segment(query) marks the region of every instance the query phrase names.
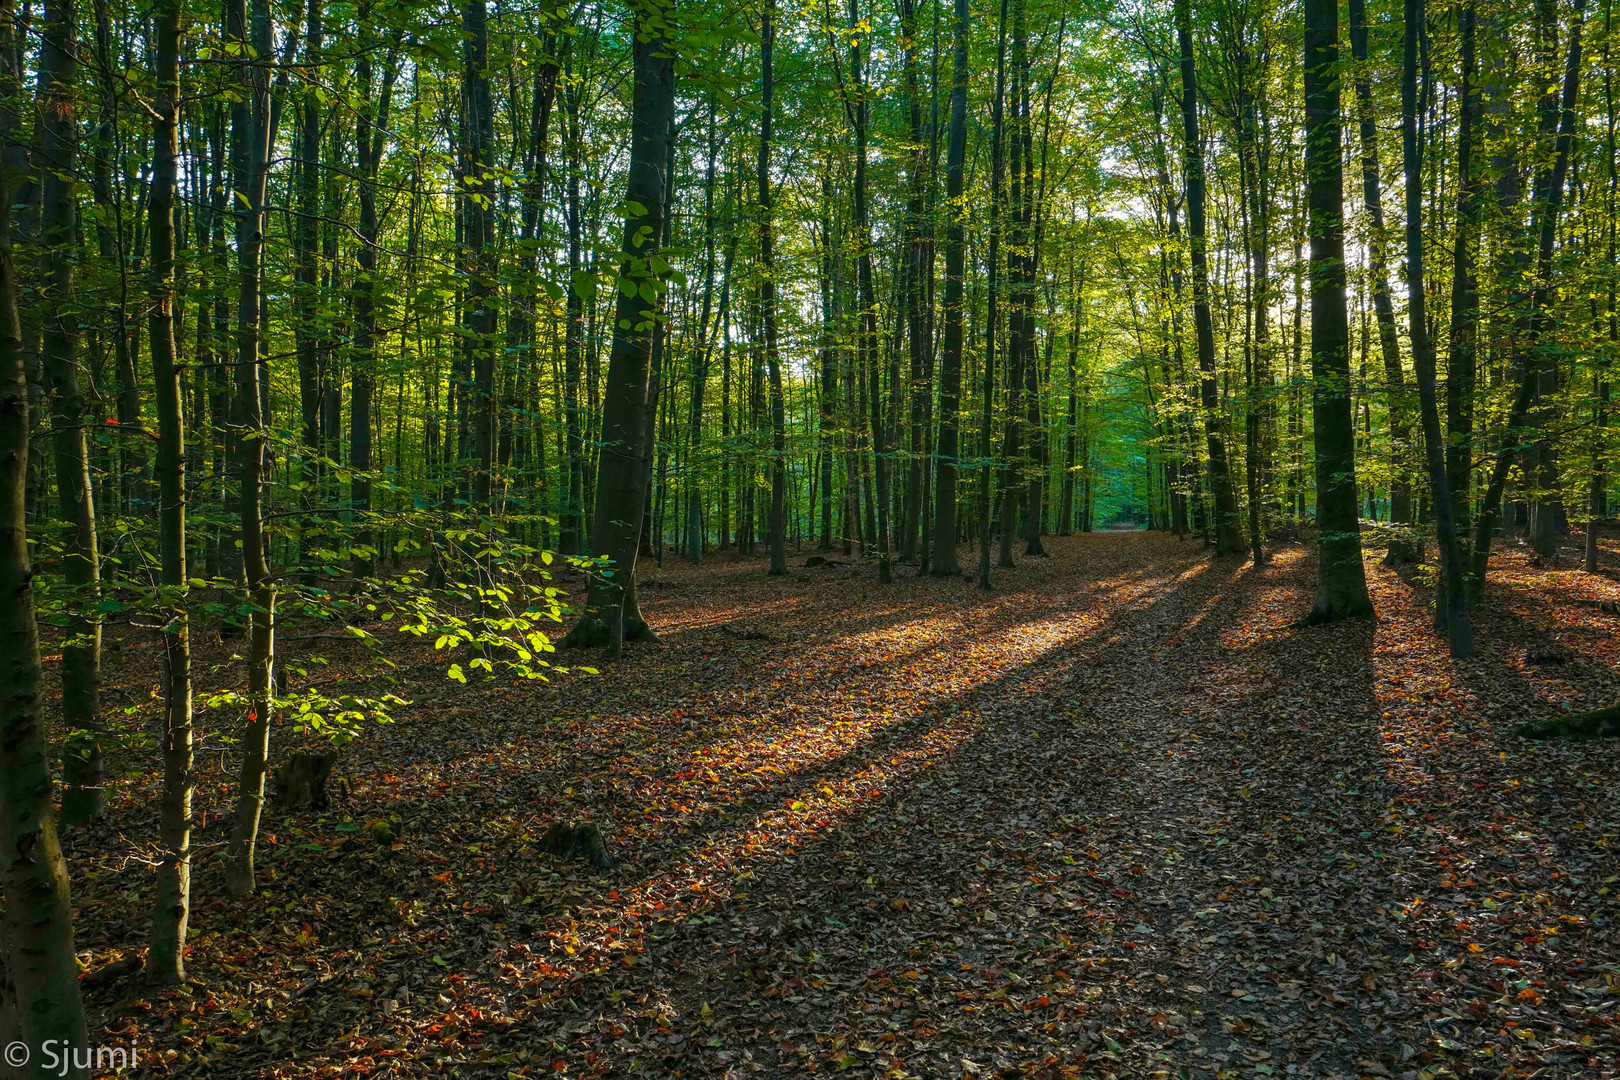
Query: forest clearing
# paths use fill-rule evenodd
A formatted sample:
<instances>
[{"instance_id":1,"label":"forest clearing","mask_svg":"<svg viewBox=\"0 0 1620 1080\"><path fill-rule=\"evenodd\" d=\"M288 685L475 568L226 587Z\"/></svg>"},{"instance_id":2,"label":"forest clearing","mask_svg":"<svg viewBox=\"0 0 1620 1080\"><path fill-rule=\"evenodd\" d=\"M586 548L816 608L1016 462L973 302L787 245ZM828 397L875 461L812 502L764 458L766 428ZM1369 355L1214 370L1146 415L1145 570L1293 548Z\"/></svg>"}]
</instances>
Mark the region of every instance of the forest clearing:
<instances>
[{"instance_id":1,"label":"forest clearing","mask_svg":"<svg viewBox=\"0 0 1620 1080\"><path fill-rule=\"evenodd\" d=\"M89 990L86 1008L108 1042L139 1038L156 1075L1011 1075L1254 1075L1256 1065L1317 1076L1434 1074L1607 1076L1616 1055L1615 777L1612 743L1533 743L1511 735L1520 720L1616 699L1620 619L1575 601L1620 598L1615 580L1531 569L1522 551L1503 557L1501 601L1481 622L1494 646L1459 664L1433 639L1412 574L1368 566L1380 621L1294 629L1314 586L1306 551L1283 547L1264 569L1207 560L1198 544L1136 531L1061 538L989 596L964 580L905 580L878 592L870 565L761 575L759 559L670 567L642 604L663 638L593 676L470 688L423 702L341 761L351 789L321 814L267 814L261 891L249 901L225 900L218 870L199 870L185 991L154 991L127 980ZM115 837L152 835L153 792L131 790L69 848L82 948L96 969L128 955L150 903L129 881ZM543 851L544 822L578 817L602 823L618 865L605 872ZM228 775L200 759L198 849L222 843L229 821ZM150 642L108 681L142 690L156 679Z\"/></svg>"}]
</instances>

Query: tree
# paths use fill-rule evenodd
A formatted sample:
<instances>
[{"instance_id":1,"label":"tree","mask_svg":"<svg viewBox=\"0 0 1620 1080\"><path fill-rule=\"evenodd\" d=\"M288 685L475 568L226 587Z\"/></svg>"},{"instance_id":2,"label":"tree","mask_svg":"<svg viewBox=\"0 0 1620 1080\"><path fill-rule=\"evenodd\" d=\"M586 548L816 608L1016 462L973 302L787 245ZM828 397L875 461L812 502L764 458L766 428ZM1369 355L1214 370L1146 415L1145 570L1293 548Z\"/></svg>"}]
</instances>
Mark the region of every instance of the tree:
<instances>
[{"instance_id":1,"label":"tree","mask_svg":"<svg viewBox=\"0 0 1620 1080\"><path fill-rule=\"evenodd\" d=\"M1431 502L1436 518L1436 539L1441 551L1443 595L1436 605L1436 622L1447 630L1451 657L1459 660L1473 655L1473 635L1461 554L1456 531L1439 414L1435 349L1429 337L1424 286L1422 160L1419 152L1418 107L1419 38L1425 21L1425 0L1405 0L1405 23L1402 98L1403 159L1406 189L1406 236L1409 332L1419 393Z\"/></svg>"},{"instance_id":2,"label":"tree","mask_svg":"<svg viewBox=\"0 0 1620 1080\"><path fill-rule=\"evenodd\" d=\"M1307 624L1373 616L1361 551L1355 464L1355 434L1352 407L1343 228L1343 176L1339 79L1338 14L1336 0L1305 0L1304 19L1305 164L1310 248L1311 378L1316 466L1318 549L1318 595Z\"/></svg>"},{"instance_id":3,"label":"tree","mask_svg":"<svg viewBox=\"0 0 1620 1080\"><path fill-rule=\"evenodd\" d=\"M759 216L760 272L759 297L765 355L768 370L772 440L771 467L770 552L770 575L786 574L786 426L783 382L777 336L776 292L771 189L771 140L773 117L773 94L774 0L766 0L761 19L760 43L762 80L760 133L757 169Z\"/></svg>"},{"instance_id":4,"label":"tree","mask_svg":"<svg viewBox=\"0 0 1620 1080\"><path fill-rule=\"evenodd\" d=\"M1221 557L1242 550L1243 541L1231 488L1225 441L1220 428L1218 392L1216 382L1214 333L1209 300L1205 211L1205 173L1197 110L1198 90L1193 49L1189 0L1176 0L1177 39L1180 51L1181 91L1189 257L1200 380L1200 395L1208 450L1210 483L1214 504L1216 556Z\"/></svg>"},{"instance_id":5,"label":"tree","mask_svg":"<svg viewBox=\"0 0 1620 1080\"><path fill-rule=\"evenodd\" d=\"M94 616L100 572L89 450L85 430L86 408L80 384L80 312L76 295L77 205L74 192L77 146L77 27L73 0L54 0L45 9L39 84L42 216L41 238L46 254L43 366L51 397L52 442L60 518L63 523L63 572L71 593L61 671L64 718L71 729L84 733L69 740L64 757L62 823L69 827L98 817L104 803L104 765L97 731L102 629Z\"/></svg>"},{"instance_id":6,"label":"tree","mask_svg":"<svg viewBox=\"0 0 1620 1080\"><path fill-rule=\"evenodd\" d=\"M71 1046L87 1045L88 1032L78 982L67 870L56 828L40 692L41 663L26 525L29 420L27 384L12 247L12 162L18 127L14 106L19 88L14 14L9 7L0 14L0 208L4 208L0 231L0 589L8 601L0 606L0 899L0 982L16 995L17 1038L28 1047L40 1047L49 1039ZM54 7L47 9L47 25L72 27L71 16ZM48 51L59 51L65 43L59 34L48 37ZM45 1076L44 1054L36 1056L32 1075Z\"/></svg>"},{"instance_id":7,"label":"tree","mask_svg":"<svg viewBox=\"0 0 1620 1080\"><path fill-rule=\"evenodd\" d=\"M181 0L163 0L156 12L156 73L159 87L152 103L152 182L149 200L150 290L149 336L159 428L157 471L159 494L161 585L169 617L163 629L166 678L162 743L164 777L160 811L160 862L147 971L150 981L173 984L184 980L184 954L190 910L192 796L194 788L190 627L186 601L188 585L185 425L182 380L175 339L175 207L179 110Z\"/></svg>"},{"instance_id":8,"label":"tree","mask_svg":"<svg viewBox=\"0 0 1620 1080\"><path fill-rule=\"evenodd\" d=\"M1368 281L1378 332L1378 339L1385 377L1385 399L1396 471L1391 483L1390 520L1394 525L1411 527L1412 519L1411 494L1400 453L1411 441L1409 410L1387 270L1388 262L1376 118L1369 67L1368 38L1365 0L1350 0L1349 10L1352 56L1359 66L1355 86L1362 165L1363 196L1367 212ZM1398 534L1391 539L1384 563L1397 566L1417 560L1418 549L1410 539Z\"/></svg>"},{"instance_id":9,"label":"tree","mask_svg":"<svg viewBox=\"0 0 1620 1080\"><path fill-rule=\"evenodd\" d=\"M254 891L254 856L263 802L273 704L272 681L276 587L270 571L263 502L269 450L261 364L261 286L265 199L271 144L271 111L267 67L254 59L272 56L271 18L267 0L231 0L227 8L227 40L237 46L236 74L241 90L231 106L233 187L236 194L237 316L236 393L232 409L239 432L239 515L249 623L247 715L237 787L237 802L226 871L227 889L239 897Z\"/></svg>"},{"instance_id":10,"label":"tree","mask_svg":"<svg viewBox=\"0 0 1620 1080\"><path fill-rule=\"evenodd\" d=\"M602 422L601 464L598 468L591 550L607 559L607 571L591 577L584 616L562 643L568 647L617 646L627 640L656 640L636 604L635 569L646 504L647 458L651 451L646 421L655 325L663 316L661 299L668 265L659 250L667 208L667 170L675 94L673 39L675 8L661 0L638 0L634 5L634 101L631 118L632 137L619 282Z\"/></svg>"},{"instance_id":11,"label":"tree","mask_svg":"<svg viewBox=\"0 0 1620 1080\"><path fill-rule=\"evenodd\" d=\"M946 281L944 301L944 322L935 503L934 546L930 570L934 576L958 576L961 572L957 554L957 480L960 443L961 388L964 338L965 218L965 181L967 93L969 77L969 0L954 0L953 64L946 174Z\"/></svg>"}]
</instances>

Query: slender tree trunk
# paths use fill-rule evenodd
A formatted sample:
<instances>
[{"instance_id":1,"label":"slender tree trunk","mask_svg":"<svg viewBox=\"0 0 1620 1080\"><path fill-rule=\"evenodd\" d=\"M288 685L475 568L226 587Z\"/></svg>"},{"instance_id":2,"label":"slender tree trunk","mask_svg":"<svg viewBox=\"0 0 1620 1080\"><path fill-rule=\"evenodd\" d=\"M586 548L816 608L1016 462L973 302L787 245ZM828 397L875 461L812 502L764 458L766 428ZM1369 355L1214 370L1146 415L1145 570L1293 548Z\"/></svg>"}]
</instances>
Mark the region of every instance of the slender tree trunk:
<instances>
[{"instance_id":1,"label":"slender tree trunk","mask_svg":"<svg viewBox=\"0 0 1620 1080\"><path fill-rule=\"evenodd\" d=\"M855 150L852 196L857 265L857 283L860 309L858 334L860 361L869 381L870 424L875 478L875 533L880 584L892 580L890 561L890 466L881 393L877 317L867 185L870 108L863 60L870 43L859 30L851 30L850 54ZM860 27L859 0L849 0L850 27Z\"/></svg>"},{"instance_id":2,"label":"slender tree trunk","mask_svg":"<svg viewBox=\"0 0 1620 1080\"><path fill-rule=\"evenodd\" d=\"M904 236L905 244L904 307L909 357L909 440L910 450L899 548L902 561L920 563L919 548L924 499L926 425L924 420L930 388L923 378L930 346L927 313L927 239L925 217L928 146L923 132L921 87L917 53L919 48L915 0L900 0L900 12L909 150L905 165L907 186Z\"/></svg>"},{"instance_id":3,"label":"slender tree trunk","mask_svg":"<svg viewBox=\"0 0 1620 1080\"><path fill-rule=\"evenodd\" d=\"M497 268L494 229L496 191L493 150L493 103L487 69L490 63L487 0L465 0L463 7L463 56L462 89L465 118L463 131L465 163L462 185L463 243L468 276L463 312L468 367L473 373L474 476L472 502L480 516L490 514L496 438L496 358L497 354L495 297Z\"/></svg>"},{"instance_id":4,"label":"slender tree trunk","mask_svg":"<svg viewBox=\"0 0 1620 1080\"><path fill-rule=\"evenodd\" d=\"M1608 273L1606 326L1609 349L1602 357L1594 374L1596 394L1591 474L1588 498L1588 517L1585 529L1583 566L1586 572L1596 574L1600 568L1598 539L1600 523L1608 516L1607 442L1611 389L1609 376L1615 348L1620 341L1620 316L1617 312L1615 270L1617 263L1617 191L1620 187L1620 172L1617 168L1616 108L1610 52L1612 40L1612 0L1606 0L1604 10L1604 51L1603 58L1606 135L1605 141L1607 244L1606 256Z\"/></svg>"},{"instance_id":5,"label":"slender tree trunk","mask_svg":"<svg viewBox=\"0 0 1620 1080\"><path fill-rule=\"evenodd\" d=\"M1216 557L1220 557L1243 550L1243 538L1231 489L1226 445L1222 431L1217 380L1213 324L1210 311L1205 226L1205 173L1197 110L1198 95L1189 0L1177 0L1176 11L1182 90L1181 97L1189 255L1200 378L1200 399L1206 433L1211 491L1214 503Z\"/></svg>"},{"instance_id":6,"label":"slender tree trunk","mask_svg":"<svg viewBox=\"0 0 1620 1080\"><path fill-rule=\"evenodd\" d=\"M969 0L954 0L953 57L950 124L946 157L946 284L945 288L943 350L940 384L938 463L936 473L934 543L931 572L935 576L958 576L962 573L957 553L957 486L960 445L961 389L964 344L965 238L963 197L965 184L967 88L970 73L969 42Z\"/></svg>"},{"instance_id":7,"label":"slender tree trunk","mask_svg":"<svg viewBox=\"0 0 1620 1080\"><path fill-rule=\"evenodd\" d=\"M44 718L40 698L42 674L26 526L29 449L28 387L12 249L13 164L19 125L15 110L20 88L14 11L9 7L0 12L0 592L8 601L0 606L0 904L0 976L15 995L15 1028L7 1034L34 1049L49 1042L75 1047L88 1045L88 1031L78 983L68 873L56 829ZM71 8L47 8L47 24L73 25ZM46 1077L45 1055L38 1054L29 1076ZM59 50L64 40L54 35L47 49ZM68 1071L75 1079L88 1076L87 1068Z\"/></svg>"},{"instance_id":8,"label":"slender tree trunk","mask_svg":"<svg viewBox=\"0 0 1620 1080\"><path fill-rule=\"evenodd\" d=\"M95 613L100 572L88 442L85 432L86 408L80 384L80 312L76 295L77 221L74 181L78 136L75 112L78 44L73 0L53 0L46 6L39 81L39 138L42 172L41 239L48 263L41 292L44 303L43 370L51 398L52 441L60 517L63 523L63 573L69 593L64 633L72 644L65 645L61 664L63 721L72 734L64 748L61 823L66 828L98 818L104 804L104 772L98 718L101 632Z\"/></svg>"},{"instance_id":9,"label":"slender tree trunk","mask_svg":"<svg viewBox=\"0 0 1620 1080\"><path fill-rule=\"evenodd\" d=\"M1475 266L1480 232L1480 215L1486 194L1485 170L1476 166L1482 106L1478 62L1475 53L1477 6L1470 0L1459 11L1459 48L1462 72L1458 126L1458 160L1457 215L1453 235L1453 270L1446 392L1447 414L1446 449L1447 485L1451 494L1453 523L1461 544L1465 542L1472 513L1473 449L1473 414L1477 369L1477 347L1480 306Z\"/></svg>"},{"instance_id":10,"label":"slender tree trunk","mask_svg":"<svg viewBox=\"0 0 1620 1080\"><path fill-rule=\"evenodd\" d=\"M187 607L186 472L181 367L177 359L175 336L175 217L181 0L161 0L156 13L156 93L152 102L153 164L149 211L151 306L148 322L159 430L158 463L161 580L169 619L164 629L165 669L163 741L164 778L160 809L160 858L151 945L146 966L149 980L172 985L185 979L183 956L189 920L191 864L190 833L194 779L189 627Z\"/></svg>"},{"instance_id":11,"label":"slender tree trunk","mask_svg":"<svg viewBox=\"0 0 1620 1080\"><path fill-rule=\"evenodd\" d=\"M1581 61L1584 0L1575 0L1574 19L1563 80L1560 113L1552 166L1538 177L1536 207L1537 254L1529 306L1529 329L1522 347L1521 379L1509 413L1501 447L1497 452L1476 525L1470 582L1470 599L1477 604L1483 596L1497 516L1511 465L1520 448L1519 441L1550 361L1546 339L1552 321L1548 310L1552 297L1552 259L1575 132Z\"/></svg>"},{"instance_id":12,"label":"slender tree trunk","mask_svg":"<svg viewBox=\"0 0 1620 1080\"><path fill-rule=\"evenodd\" d=\"M295 342L299 380L303 452L302 482L306 485L305 502L312 508L319 501L322 467L317 460L325 455L322 414L327 387L322 368L320 314L319 230L322 215L320 177L322 114L314 76L321 66L324 37L322 0L310 0L307 9L305 64L311 71L310 85L305 89L294 150L298 218L293 230ZM320 527L311 519L299 536L299 564L306 565L306 552L316 543L311 531Z\"/></svg>"},{"instance_id":13,"label":"slender tree trunk","mask_svg":"<svg viewBox=\"0 0 1620 1080\"><path fill-rule=\"evenodd\" d=\"M770 182L773 111L773 57L775 6L774 0L765 0L761 26L762 110L757 170L760 225L760 274L759 295L765 357L768 371L772 436L770 534L770 575L786 574L786 444L784 386L778 349L774 269L772 192Z\"/></svg>"},{"instance_id":14,"label":"slender tree trunk","mask_svg":"<svg viewBox=\"0 0 1620 1080\"><path fill-rule=\"evenodd\" d=\"M1338 11L1335 0L1305 0L1304 84L1306 111L1306 174L1310 247L1311 359L1316 458L1317 524L1319 535L1318 596L1306 622L1317 623L1372 616L1373 608L1367 590L1360 538L1356 485L1343 230L1343 167L1340 142L1341 121L1339 79Z\"/></svg>"},{"instance_id":15,"label":"slender tree trunk","mask_svg":"<svg viewBox=\"0 0 1620 1080\"><path fill-rule=\"evenodd\" d=\"M236 426L243 434L239 439L241 547L250 617L248 718L241 745L242 758L237 790L237 806L226 871L227 888L234 897L254 891L254 855L263 802L271 720L275 593L264 530L262 498L268 461L268 427L261 382L261 288L265 196L270 148L270 104L265 66L252 62L245 48L236 65L241 97L231 104L238 274ZM272 54L270 12L265 0L229 0L226 39L251 47L251 55L268 59Z\"/></svg>"},{"instance_id":16,"label":"slender tree trunk","mask_svg":"<svg viewBox=\"0 0 1620 1080\"><path fill-rule=\"evenodd\" d=\"M357 114L355 135L358 154L359 241L354 296L355 331L351 376L350 456L351 477L350 506L358 522L353 544L355 578L369 577L374 571L377 539L368 521L373 509L372 498L374 399L376 385L377 293L377 242L379 227L376 206L377 172L386 137L390 95L395 74L392 50L385 69L380 93L374 98L372 54L374 47L370 0L364 0L358 7L361 43L355 70L362 104Z\"/></svg>"},{"instance_id":17,"label":"slender tree trunk","mask_svg":"<svg viewBox=\"0 0 1620 1080\"><path fill-rule=\"evenodd\" d=\"M978 583L983 590L992 588L990 549L993 470L991 447L996 379L995 374L999 308L1001 219L1005 162L1005 127L1004 123L1006 36L1010 0L1001 0L997 45L995 95L993 99L991 197L989 212L987 255L987 304L984 358L981 392L981 451L984 462L981 468L978 521L980 546Z\"/></svg>"},{"instance_id":18,"label":"slender tree trunk","mask_svg":"<svg viewBox=\"0 0 1620 1080\"><path fill-rule=\"evenodd\" d=\"M1390 522L1397 527L1383 563L1397 566L1415 561L1419 556L1418 546L1401 533L1400 526L1412 526L1411 485L1407 478L1406 450L1411 445L1412 433L1394 312L1388 280L1388 241L1384 219L1376 121L1368 62L1368 32L1365 0L1349 0L1351 52L1359 67L1355 87L1358 112L1364 200L1368 216L1368 278L1385 378L1385 401L1388 414L1393 474L1390 491Z\"/></svg>"},{"instance_id":19,"label":"slender tree trunk","mask_svg":"<svg viewBox=\"0 0 1620 1080\"><path fill-rule=\"evenodd\" d=\"M1419 393L1431 503L1436 516L1436 537L1442 564L1442 596L1436 599L1436 622L1447 630L1450 653L1455 660L1473 655L1473 635L1461 554L1453 516L1453 506L1446 469L1444 444L1439 415L1435 351L1428 331L1424 277L1422 222L1423 199L1420 136L1418 128L1419 36L1424 32L1425 0L1405 0L1405 23L1402 92L1403 159L1406 189L1406 236L1409 332Z\"/></svg>"}]
</instances>

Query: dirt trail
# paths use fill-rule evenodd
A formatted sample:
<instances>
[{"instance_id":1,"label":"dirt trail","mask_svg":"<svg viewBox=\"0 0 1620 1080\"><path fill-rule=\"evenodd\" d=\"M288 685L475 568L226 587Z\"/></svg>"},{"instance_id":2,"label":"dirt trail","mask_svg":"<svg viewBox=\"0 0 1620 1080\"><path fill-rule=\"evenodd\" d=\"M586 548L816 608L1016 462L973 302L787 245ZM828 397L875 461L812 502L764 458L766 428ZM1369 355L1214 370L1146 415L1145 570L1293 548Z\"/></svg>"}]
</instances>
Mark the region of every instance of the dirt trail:
<instances>
[{"instance_id":1,"label":"dirt trail","mask_svg":"<svg viewBox=\"0 0 1620 1080\"><path fill-rule=\"evenodd\" d=\"M1295 631L1314 586L1305 552L1284 548L1260 571L1152 533L1052 538L1053 556L998 574L995 594L961 581L877 582L866 566L802 569L768 580L759 561L671 567L644 591L643 610L665 638L595 677L453 695L367 740L348 810L359 819L397 814L406 834L395 850L340 839L337 820L299 822L264 899L214 907L216 874L200 874L196 997L152 999L136 1024L174 1054L175 1075L590 1075L707 1076L1214 1075L1609 1075L1616 1053L1616 766L1612 744L1526 745L1504 735L1524 715L1620 700L1620 620L1571 601L1620 594L1613 581L1572 573L1549 579L1510 554L1477 660L1455 667L1442 655L1412 584L1369 563L1380 622ZM606 874L550 860L535 843L554 816L602 821L621 864ZM1557 639L1566 661L1544 669L1525 660Z\"/></svg>"}]
</instances>

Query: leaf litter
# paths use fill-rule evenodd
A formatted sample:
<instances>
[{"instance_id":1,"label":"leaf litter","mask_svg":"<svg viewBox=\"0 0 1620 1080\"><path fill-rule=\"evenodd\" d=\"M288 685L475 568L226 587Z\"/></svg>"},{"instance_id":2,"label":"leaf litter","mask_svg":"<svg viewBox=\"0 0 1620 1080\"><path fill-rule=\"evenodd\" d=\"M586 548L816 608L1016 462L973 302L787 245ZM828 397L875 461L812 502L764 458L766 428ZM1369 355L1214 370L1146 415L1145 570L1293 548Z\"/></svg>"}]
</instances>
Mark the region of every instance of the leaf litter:
<instances>
[{"instance_id":1,"label":"leaf litter","mask_svg":"<svg viewBox=\"0 0 1620 1080\"><path fill-rule=\"evenodd\" d=\"M1051 538L1053 556L999 572L993 594L962 580L904 580L884 588L859 564L766 578L755 560L665 567L642 602L664 645L633 647L598 676L436 689L442 670L418 663L418 706L362 740L342 765L352 790L321 815L266 813L257 896L226 901L216 857L228 810L224 772L202 765L189 985L167 992L111 979L87 991L94 1026L106 1037L137 1037L155 1076L1142 1076L1605 1076L1620 1052L1615 923L1617 797L1613 744L1533 744L1507 736L1521 719L1620 700L1620 619L1594 603L1620 598L1612 578L1540 570L1513 550L1500 556L1475 660L1453 664L1430 626L1421 574L1367 564L1379 621L1296 630L1314 590L1314 565L1301 547L1280 547L1264 568L1208 559L1199 544L1146 533ZM151 835L150 781L126 783L102 827L71 841L81 957L91 971L136 954L145 935L150 882L119 837ZM542 851L548 822L598 821L619 864L607 873Z\"/></svg>"}]
</instances>

